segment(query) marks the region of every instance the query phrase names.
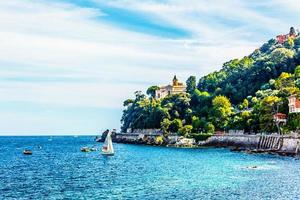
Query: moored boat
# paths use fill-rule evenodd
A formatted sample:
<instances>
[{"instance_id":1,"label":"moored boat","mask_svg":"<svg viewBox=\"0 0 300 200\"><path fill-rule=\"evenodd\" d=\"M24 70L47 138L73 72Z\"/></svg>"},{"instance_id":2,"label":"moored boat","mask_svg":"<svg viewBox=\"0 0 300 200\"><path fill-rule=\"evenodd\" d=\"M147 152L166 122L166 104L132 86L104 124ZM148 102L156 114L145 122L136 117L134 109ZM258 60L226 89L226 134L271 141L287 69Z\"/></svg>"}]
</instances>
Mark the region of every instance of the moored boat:
<instances>
[{"instance_id":1,"label":"moored boat","mask_svg":"<svg viewBox=\"0 0 300 200\"><path fill-rule=\"evenodd\" d=\"M82 147L81 150L83 152L90 152L90 148L88 147Z\"/></svg>"},{"instance_id":2,"label":"moored boat","mask_svg":"<svg viewBox=\"0 0 300 200\"><path fill-rule=\"evenodd\" d=\"M32 155L32 151L30 150L24 150L23 153L25 155Z\"/></svg>"},{"instance_id":3,"label":"moored boat","mask_svg":"<svg viewBox=\"0 0 300 200\"><path fill-rule=\"evenodd\" d=\"M97 151L97 148L96 147L92 147L91 149L90 147L90 151Z\"/></svg>"}]
</instances>

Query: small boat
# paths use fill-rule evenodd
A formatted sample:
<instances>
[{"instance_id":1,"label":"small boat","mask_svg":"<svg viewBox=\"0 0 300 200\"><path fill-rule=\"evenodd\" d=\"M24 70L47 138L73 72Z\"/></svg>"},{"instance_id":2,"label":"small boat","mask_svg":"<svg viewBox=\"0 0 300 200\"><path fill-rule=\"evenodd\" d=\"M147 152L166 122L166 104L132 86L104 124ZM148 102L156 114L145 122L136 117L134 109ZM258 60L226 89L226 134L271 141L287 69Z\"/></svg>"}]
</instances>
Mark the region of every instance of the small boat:
<instances>
[{"instance_id":1,"label":"small boat","mask_svg":"<svg viewBox=\"0 0 300 200\"><path fill-rule=\"evenodd\" d=\"M112 142L111 134L113 133L109 132L108 133L106 137L105 141L102 147L102 155L111 156L115 155L114 154L114 150Z\"/></svg>"},{"instance_id":2,"label":"small boat","mask_svg":"<svg viewBox=\"0 0 300 200\"><path fill-rule=\"evenodd\" d=\"M96 147L92 147L91 149L90 147L90 151L97 151L97 148Z\"/></svg>"},{"instance_id":3,"label":"small boat","mask_svg":"<svg viewBox=\"0 0 300 200\"><path fill-rule=\"evenodd\" d=\"M90 148L88 147L82 147L81 150L81 152L90 152Z\"/></svg>"},{"instance_id":4,"label":"small boat","mask_svg":"<svg viewBox=\"0 0 300 200\"><path fill-rule=\"evenodd\" d=\"M245 168L250 169L257 169L259 167L257 166L253 165L255 166L248 166Z\"/></svg>"},{"instance_id":5,"label":"small boat","mask_svg":"<svg viewBox=\"0 0 300 200\"><path fill-rule=\"evenodd\" d=\"M32 155L32 151L30 150L24 150L23 153L25 155Z\"/></svg>"}]
</instances>

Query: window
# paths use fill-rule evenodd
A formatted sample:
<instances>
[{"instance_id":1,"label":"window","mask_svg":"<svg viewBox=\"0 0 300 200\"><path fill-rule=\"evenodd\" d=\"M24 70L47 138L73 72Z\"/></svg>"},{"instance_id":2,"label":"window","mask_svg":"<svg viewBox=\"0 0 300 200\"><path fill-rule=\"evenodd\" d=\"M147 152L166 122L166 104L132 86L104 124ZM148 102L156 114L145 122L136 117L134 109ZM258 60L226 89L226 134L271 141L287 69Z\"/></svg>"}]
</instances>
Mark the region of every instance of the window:
<instances>
[{"instance_id":1,"label":"window","mask_svg":"<svg viewBox=\"0 0 300 200\"><path fill-rule=\"evenodd\" d=\"M290 112L295 112L295 107L294 106L290 106Z\"/></svg>"}]
</instances>

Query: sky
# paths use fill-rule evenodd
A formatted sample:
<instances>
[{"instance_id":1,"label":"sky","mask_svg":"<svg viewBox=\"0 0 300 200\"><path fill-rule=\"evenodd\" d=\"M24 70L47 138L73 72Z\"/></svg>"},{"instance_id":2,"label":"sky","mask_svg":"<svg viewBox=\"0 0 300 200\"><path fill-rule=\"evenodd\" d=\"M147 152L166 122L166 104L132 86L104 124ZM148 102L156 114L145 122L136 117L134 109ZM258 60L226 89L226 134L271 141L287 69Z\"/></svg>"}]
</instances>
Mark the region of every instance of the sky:
<instances>
[{"instance_id":1,"label":"sky","mask_svg":"<svg viewBox=\"0 0 300 200\"><path fill-rule=\"evenodd\" d=\"M123 100L133 97L133 93L138 90L145 91L149 86L169 84L175 74L183 83L191 74L198 78L221 68L224 62L247 55L267 41L279 34L287 33L291 26L300 28L300 3L296 0L253 0L249 1L239 0L142 0L14 0L0 1L0 135L36 135L97 134L108 128L120 128Z\"/></svg>"}]
</instances>

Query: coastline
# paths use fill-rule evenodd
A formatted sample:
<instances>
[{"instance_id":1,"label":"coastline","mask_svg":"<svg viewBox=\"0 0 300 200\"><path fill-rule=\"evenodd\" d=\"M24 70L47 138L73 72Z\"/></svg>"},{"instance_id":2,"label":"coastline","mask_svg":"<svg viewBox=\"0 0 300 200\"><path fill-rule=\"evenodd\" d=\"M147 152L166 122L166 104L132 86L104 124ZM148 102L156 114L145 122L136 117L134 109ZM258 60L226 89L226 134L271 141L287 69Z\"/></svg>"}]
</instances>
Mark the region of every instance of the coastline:
<instances>
[{"instance_id":1,"label":"coastline","mask_svg":"<svg viewBox=\"0 0 300 200\"><path fill-rule=\"evenodd\" d=\"M295 156L299 155L300 139L299 135L232 135L229 134L225 135L217 135L211 137L203 143L203 146L222 147L230 148L234 151L244 151L247 153L265 153L276 154L284 156Z\"/></svg>"},{"instance_id":2,"label":"coastline","mask_svg":"<svg viewBox=\"0 0 300 200\"><path fill-rule=\"evenodd\" d=\"M114 143L134 144L139 145L160 146L164 147L181 148L194 148L213 147L217 148L220 147L229 148L233 151L242 151L250 154L255 153L264 153L277 154L283 156L295 156L299 155L300 147L300 138L298 134L288 135L279 135L275 134L271 135L255 134L257 135L233 134L213 135L204 141L200 141L196 143L193 139L174 136L165 137L161 134L147 134L149 135L134 133L115 133L112 138ZM101 139L98 141L101 142L105 140Z\"/></svg>"}]
</instances>

